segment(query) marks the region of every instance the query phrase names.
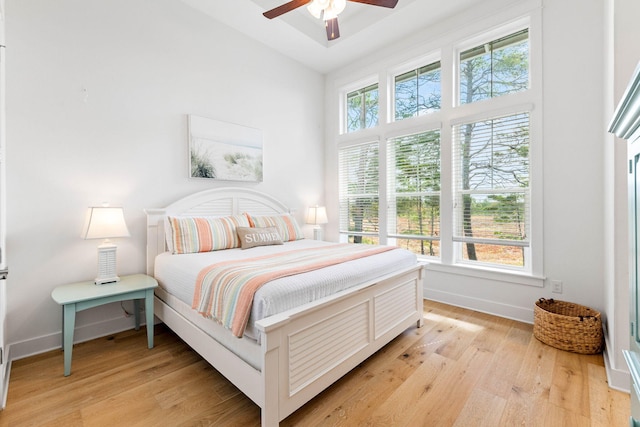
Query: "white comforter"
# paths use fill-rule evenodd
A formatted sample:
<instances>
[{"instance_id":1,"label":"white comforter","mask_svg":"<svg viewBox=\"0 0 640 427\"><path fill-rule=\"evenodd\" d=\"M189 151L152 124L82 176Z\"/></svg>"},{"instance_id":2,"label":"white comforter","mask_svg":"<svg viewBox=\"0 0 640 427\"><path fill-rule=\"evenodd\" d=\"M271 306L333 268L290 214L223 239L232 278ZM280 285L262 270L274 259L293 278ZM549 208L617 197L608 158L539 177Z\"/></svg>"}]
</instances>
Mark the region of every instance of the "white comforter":
<instances>
[{"instance_id":1,"label":"white comforter","mask_svg":"<svg viewBox=\"0 0 640 427\"><path fill-rule=\"evenodd\" d=\"M259 338L254 322L261 319L327 296L383 275L415 265L417 261L416 255L404 249L399 249L301 274L277 279L261 287L256 293L245 335L254 339ZM333 243L305 239L274 246L261 246L245 250L234 249L203 253L173 255L167 252L157 256L155 263L155 277L162 288L191 306L197 276L201 269L217 262L255 257L269 254L322 245L329 245Z\"/></svg>"}]
</instances>

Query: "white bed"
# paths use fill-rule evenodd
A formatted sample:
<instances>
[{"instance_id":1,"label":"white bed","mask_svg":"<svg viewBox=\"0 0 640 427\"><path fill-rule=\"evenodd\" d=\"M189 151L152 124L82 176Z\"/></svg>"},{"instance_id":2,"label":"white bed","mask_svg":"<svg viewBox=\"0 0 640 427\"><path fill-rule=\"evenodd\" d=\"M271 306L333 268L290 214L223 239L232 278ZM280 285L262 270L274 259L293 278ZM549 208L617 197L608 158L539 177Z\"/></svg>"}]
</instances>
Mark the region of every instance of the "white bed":
<instances>
[{"instance_id":1,"label":"white bed","mask_svg":"<svg viewBox=\"0 0 640 427\"><path fill-rule=\"evenodd\" d=\"M236 338L221 325L196 313L186 301L190 296L172 286L174 282L187 281L187 289L204 261L205 255L169 255L165 248L165 216L227 216L248 212L254 215L270 215L288 212L286 207L268 195L244 188L223 188L200 192L177 201L164 209L147 209L147 273L157 278L160 284L155 297L155 314L188 344L260 407L263 426L274 426L394 338L411 325L422 326L422 268L420 264L394 260L392 254L390 263L396 265L392 271L384 272L380 262L373 262L378 268L368 268L370 276L347 277L348 284L337 288L338 292L276 314L252 312L246 338ZM300 240L280 246L281 251L322 244L313 241ZM233 258L242 249L228 249L220 256ZM178 270L166 268L168 257L178 261ZM296 286L295 275L285 280L282 287ZM270 249L257 247L247 250L258 255ZM386 258L396 250L381 255ZM305 277L300 277L298 282L305 283Z\"/></svg>"}]
</instances>

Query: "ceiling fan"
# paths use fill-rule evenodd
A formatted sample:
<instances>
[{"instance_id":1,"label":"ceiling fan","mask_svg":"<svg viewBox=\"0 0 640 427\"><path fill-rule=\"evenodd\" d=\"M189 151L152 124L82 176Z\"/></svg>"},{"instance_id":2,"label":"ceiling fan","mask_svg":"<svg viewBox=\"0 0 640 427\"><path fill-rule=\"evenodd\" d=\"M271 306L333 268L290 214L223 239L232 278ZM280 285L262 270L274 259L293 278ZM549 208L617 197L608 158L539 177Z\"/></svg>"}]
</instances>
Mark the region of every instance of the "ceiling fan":
<instances>
[{"instance_id":1,"label":"ceiling fan","mask_svg":"<svg viewBox=\"0 0 640 427\"><path fill-rule=\"evenodd\" d=\"M394 8L399 0L292 0L262 14L266 17L272 19L286 13L308 4L307 8L312 15L319 19L322 18L325 22L327 37L329 41L337 39L340 36L337 17L344 9L347 1L390 8Z\"/></svg>"}]
</instances>

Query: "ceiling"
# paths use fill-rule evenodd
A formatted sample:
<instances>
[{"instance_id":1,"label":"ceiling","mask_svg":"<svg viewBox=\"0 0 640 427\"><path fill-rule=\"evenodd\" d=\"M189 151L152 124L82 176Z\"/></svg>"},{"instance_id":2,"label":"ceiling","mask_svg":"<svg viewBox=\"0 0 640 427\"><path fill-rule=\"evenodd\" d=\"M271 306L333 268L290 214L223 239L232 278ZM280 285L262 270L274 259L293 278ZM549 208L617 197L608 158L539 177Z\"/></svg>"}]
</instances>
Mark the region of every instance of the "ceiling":
<instances>
[{"instance_id":1,"label":"ceiling","mask_svg":"<svg viewBox=\"0 0 640 427\"><path fill-rule=\"evenodd\" d=\"M383 48L396 41L414 34L441 20L460 12L474 4L478 4L478 0L400 0L394 9L373 6L349 1L345 10L339 16L340 38L332 42L327 41L323 21L316 19L303 6L272 20L265 18L262 13L288 1L287 0L180 0L184 3L292 58L321 73L327 73Z\"/></svg>"}]
</instances>

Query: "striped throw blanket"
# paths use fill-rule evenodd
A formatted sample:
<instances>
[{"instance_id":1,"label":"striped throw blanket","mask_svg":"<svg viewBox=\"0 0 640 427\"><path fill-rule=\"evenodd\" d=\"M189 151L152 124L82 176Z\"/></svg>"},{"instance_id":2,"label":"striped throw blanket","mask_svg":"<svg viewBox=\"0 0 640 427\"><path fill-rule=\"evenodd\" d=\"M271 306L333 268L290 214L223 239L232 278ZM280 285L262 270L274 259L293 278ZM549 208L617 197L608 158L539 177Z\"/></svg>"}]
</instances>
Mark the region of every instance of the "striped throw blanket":
<instances>
[{"instance_id":1,"label":"striped throw blanket","mask_svg":"<svg viewBox=\"0 0 640 427\"><path fill-rule=\"evenodd\" d=\"M220 322L237 337L242 337L248 321L255 292L267 282L278 278L306 272L395 249L390 246L381 246L338 244L316 248L312 248L246 259L216 263L201 270L197 278L192 307L202 315Z\"/></svg>"}]
</instances>

